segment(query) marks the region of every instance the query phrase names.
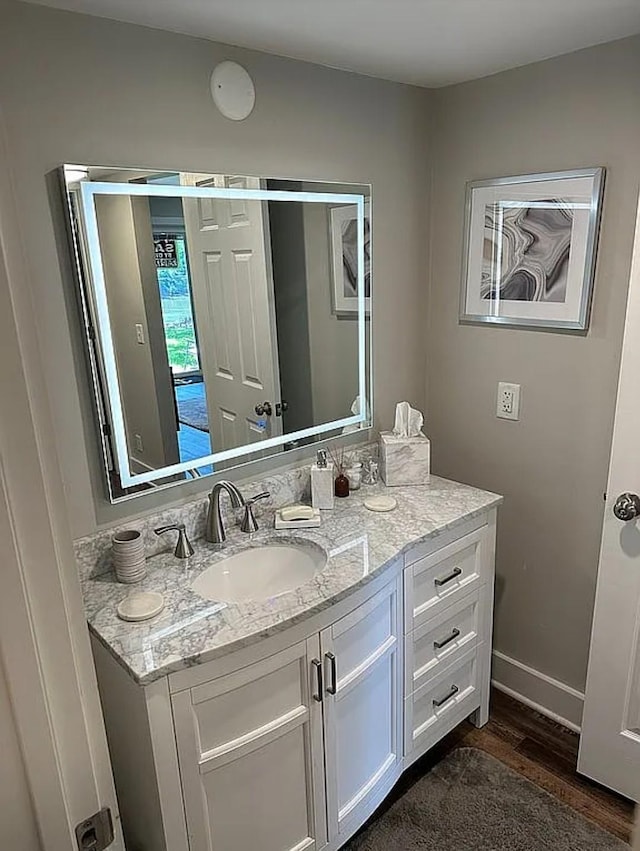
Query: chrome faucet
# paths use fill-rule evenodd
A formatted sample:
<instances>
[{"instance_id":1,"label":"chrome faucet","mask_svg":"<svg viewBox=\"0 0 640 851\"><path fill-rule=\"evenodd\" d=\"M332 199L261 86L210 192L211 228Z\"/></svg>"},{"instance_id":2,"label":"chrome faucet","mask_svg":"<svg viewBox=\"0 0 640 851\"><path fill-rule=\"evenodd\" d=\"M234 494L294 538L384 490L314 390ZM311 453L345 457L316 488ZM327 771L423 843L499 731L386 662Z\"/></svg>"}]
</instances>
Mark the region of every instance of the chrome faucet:
<instances>
[{"instance_id":1,"label":"chrome faucet","mask_svg":"<svg viewBox=\"0 0 640 851\"><path fill-rule=\"evenodd\" d=\"M241 524L241 531L249 533L257 531L259 527L253 511L253 507L256 502L270 497L270 492L264 491L249 499L246 499L244 503L244 515Z\"/></svg>"},{"instance_id":2,"label":"chrome faucet","mask_svg":"<svg viewBox=\"0 0 640 851\"><path fill-rule=\"evenodd\" d=\"M174 524L156 528L154 531L157 536L169 531L178 531L178 537L174 553L175 557L179 559L186 559L195 553L187 535L184 524Z\"/></svg>"},{"instance_id":3,"label":"chrome faucet","mask_svg":"<svg viewBox=\"0 0 640 851\"><path fill-rule=\"evenodd\" d=\"M245 506L245 500L237 487L231 481L221 480L214 485L209 497L209 504L205 536L207 541L213 543L222 543L226 540L226 535L220 509L220 493L224 489L229 495L233 509L237 509Z\"/></svg>"},{"instance_id":4,"label":"chrome faucet","mask_svg":"<svg viewBox=\"0 0 640 851\"><path fill-rule=\"evenodd\" d=\"M241 531L250 533L258 530L258 525L252 508L256 502L270 497L270 492L262 492L251 498L245 500L238 488L230 481L222 480L215 484L209 496L209 504L206 529L206 540L212 543L224 543L226 536L220 508L220 492L225 489L229 495L233 509L244 508L244 515L241 524Z\"/></svg>"}]
</instances>

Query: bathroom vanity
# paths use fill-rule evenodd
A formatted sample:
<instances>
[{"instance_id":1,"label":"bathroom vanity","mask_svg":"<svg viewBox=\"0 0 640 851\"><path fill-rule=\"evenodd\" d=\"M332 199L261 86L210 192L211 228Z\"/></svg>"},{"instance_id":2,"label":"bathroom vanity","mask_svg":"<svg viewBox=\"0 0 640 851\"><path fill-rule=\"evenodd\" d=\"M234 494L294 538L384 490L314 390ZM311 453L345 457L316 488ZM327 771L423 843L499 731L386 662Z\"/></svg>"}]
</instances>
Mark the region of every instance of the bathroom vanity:
<instances>
[{"instance_id":1,"label":"bathroom vanity","mask_svg":"<svg viewBox=\"0 0 640 851\"><path fill-rule=\"evenodd\" d=\"M362 499L384 486L363 489L324 514L321 528L292 533L270 530L268 510L261 518L262 530L250 536L233 529L223 549L198 541L187 568L167 552L151 557L142 589L163 592L167 607L155 620L138 624L119 621L114 609L131 590L115 582L110 572L83 576L83 586L125 835L130 851L296 851L340 848L378 806L406 768L467 716L480 727L488 718L496 511L500 496L434 477L428 485L393 489L399 505L392 513L378 514L365 510ZM250 546L259 562L261 547L280 544L320 549L327 561L299 587L278 596L225 602L203 599L191 585L210 565ZM97 557L98 545L87 540L76 547L84 560Z\"/></svg>"},{"instance_id":2,"label":"bathroom vanity","mask_svg":"<svg viewBox=\"0 0 640 851\"><path fill-rule=\"evenodd\" d=\"M260 531L245 534L226 516L228 537L223 546L205 543L206 498L134 522L146 544L147 577L133 588L116 583L110 564L111 528L75 543L126 842L130 851L337 851L370 816L407 767L467 716L480 726L488 717L496 509L501 497L432 476L428 484L392 488L398 506L388 514L367 511L363 499L386 491L383 485L364 486L324 513L320 528L275 532L274 510L308 498L310 470L292 459L309 460L312 442L347 436L350 455L365 447L372 424L371 323L372 313L371 186L209 173L86 166L61 168L86 348L108 499L113 503L141 499L159 487L176 489L248 460L289 470L251 483L253 495L269 491L270 501L256 506ZM117 618L117 607L132 590L161 592L166 608L149 622L125 623ZM173 557L173 545L152 532L184 524L196 550L186 564Z\"/></svg>"}]
</instances>

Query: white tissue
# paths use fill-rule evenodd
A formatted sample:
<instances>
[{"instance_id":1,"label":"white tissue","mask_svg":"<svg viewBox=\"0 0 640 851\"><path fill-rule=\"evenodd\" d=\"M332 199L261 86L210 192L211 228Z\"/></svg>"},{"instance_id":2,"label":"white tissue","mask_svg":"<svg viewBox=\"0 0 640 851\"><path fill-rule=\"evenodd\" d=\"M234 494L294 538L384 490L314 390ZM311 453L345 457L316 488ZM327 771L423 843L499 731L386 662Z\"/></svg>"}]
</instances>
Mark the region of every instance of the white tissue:
<instances>
[{"instance_id":1,"label":"white tissue","mask_svg":"<svg viewBox=\"0 0 640 851\"><path fill-rule=\"evenodd\" d=\"M370 422L371 416L370 407L365 397L364 411L366 420L364 426L360 423L343 427L342 432L344 434L348 434L359 431L361 428L366 426L366 423ZM361 398L359 394L353 402L350 409L353 415L359 415L361 412Z\"/></svg>"},{"instance_id":2,"label":"white tissue","mask_svg":"<svg viewBox=\"0 0 640 851\"><path fill-rule=\"evenodd\" d=\"M395 422L393 430L393 434L399 437L415 437L422 436L422 430L424 419L421 412L411 407L408 402L401 402L396 405Z\"/></svg>"}]
</instances>

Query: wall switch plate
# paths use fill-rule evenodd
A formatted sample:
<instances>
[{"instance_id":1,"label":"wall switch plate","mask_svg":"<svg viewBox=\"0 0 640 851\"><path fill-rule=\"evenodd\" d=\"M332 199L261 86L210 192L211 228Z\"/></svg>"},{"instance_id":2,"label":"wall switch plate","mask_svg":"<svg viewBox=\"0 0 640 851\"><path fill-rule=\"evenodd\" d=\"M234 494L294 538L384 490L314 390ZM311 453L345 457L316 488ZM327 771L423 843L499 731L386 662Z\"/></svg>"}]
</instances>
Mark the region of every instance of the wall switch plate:
<instances>
[{"instance_id":1,"label":"wall switch plate","mask_svg":"<svg viewBox=\"0 0 640 851\"><path fill-rule=\"evenodd\" d=\"M143 448L143 440L141 435L139 434L135 434L134 437L134 441L136 450L141 453L144 451Z\"/></svg>"},{"instance_id":2,"label":"wall switch plate","mask_svg":"<svg viewBox=\"0 0 640 851\"><path fill-rule=\"evenodd\" d=\"M142 324L136 324L135 327L136 333L136 337L138 344L144 344L145 342L144 330Z\"/></svg>"},{"instance_id":3,"label":"wall switch plate","mask_svg":"<svg viewBox=\"0 0 640 851\"><path fill-rule=\"evenodd\" d=\"M511 383L499 382L498 385L496 417L511 420L519 421L520 397L520 385Z\"/></svg>"}]
</instances>

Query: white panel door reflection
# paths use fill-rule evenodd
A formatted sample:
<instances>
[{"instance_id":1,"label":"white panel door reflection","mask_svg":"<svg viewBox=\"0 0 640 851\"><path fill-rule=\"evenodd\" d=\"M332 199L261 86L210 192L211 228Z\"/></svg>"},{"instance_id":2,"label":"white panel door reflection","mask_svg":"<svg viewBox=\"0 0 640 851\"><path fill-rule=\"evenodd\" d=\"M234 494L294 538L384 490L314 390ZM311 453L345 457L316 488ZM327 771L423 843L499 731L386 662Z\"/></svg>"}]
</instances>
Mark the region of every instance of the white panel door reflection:
<instances>
[{"instance_id":1,"label":"white panel door reflection","mask_svg":"<svg viewBox=\"0 0 640 851\"><path fill-rule=\"evenodd\" d=\"M268 223L263 201L217 198L185 199L183 205L198 335L207 401L209 427L213 452L253 443L282 434L282 420L273 411L271 416L256 414L256 407L269 400L273 404L280 399L278 356L275 334L273 279L268 242L269 238ZM213 186L236 189L261 189L259 178L208 176L204 181L197 175L182 173L182 185Z\"/></svg>"}]
</instances>

